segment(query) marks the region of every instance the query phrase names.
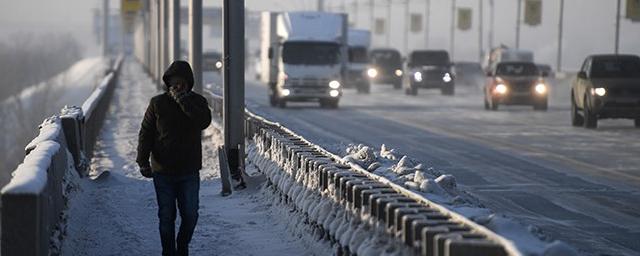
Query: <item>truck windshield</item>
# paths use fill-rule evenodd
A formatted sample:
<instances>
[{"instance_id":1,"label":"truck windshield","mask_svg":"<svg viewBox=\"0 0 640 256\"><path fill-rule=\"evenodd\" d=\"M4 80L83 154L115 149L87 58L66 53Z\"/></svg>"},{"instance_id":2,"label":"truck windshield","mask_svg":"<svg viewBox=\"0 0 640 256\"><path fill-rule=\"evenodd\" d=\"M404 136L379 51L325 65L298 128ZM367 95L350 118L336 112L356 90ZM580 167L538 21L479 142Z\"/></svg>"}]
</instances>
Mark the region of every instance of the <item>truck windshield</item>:
<instances>
[{"instance_id":1,"label":"truck windshield","mask_svg":"<svg viewBox=\"0 0 640 256\"><path fill-rule=\"evenodd\" d=\"M532 63L502 63L497 66L496 75L501 76L538 76L540 73L536 65Z\"/></svg>"},{"instance_id":2,"label":"truck windshield","mask_svg":"<svg viewBox=\"0 0 640 256\"><path fill-rule=\"evenodd\" d=\"M449 65L450 63L449 57L447 52L415 52L411 54L411 62L412 66L418 66L435 65L439 66L444 65Z\"/></svg>"},{"instance_id":3,"label":"truck windshield","mask_svg":"<svg viewBox=\"0 0 640 256\"><path fill-rule=\"evenodd\" d=\"M354 63L367 63L368 61L367 49L366 48L358 47L352 47L354 48L349 48L348 52L349 62Z\"/></svg>"},{"instance_id":4,"label":"truck windshield","mask_svg":"<svg viewBox=\"0 0 640 256\"><path fill-rule=\"evenodd\" d=\"M371 53L371 59L372 63L379 66L388 67L394 67L394 68L402 65L402 62L401 57L399 53L394 51L375 51Z\"/></svg>"},{"instance_id":5,"label":"truck windshield","mask_svg":"<svg viewBox=\"0 0 640 256\"><path fill-rule=\"evenodd\" d=\"M592 66L591 73L591 78L640 78L640 60L636 59L629 58L627 59L619 59L597 60L594 61Z\"/></svg>"},{"instance_id":6,"label":"truck windshield","mask_svg":"<svg viewBox=\"0 0 640 256\"><path fill-rule=\"evenodd\" d=\"M339 48L338 44L332 43L304 42L288 42L283 45L283 61L285 64L304 65L330 65L337 64L339 59Z\"/></svg>"}]
</instances>

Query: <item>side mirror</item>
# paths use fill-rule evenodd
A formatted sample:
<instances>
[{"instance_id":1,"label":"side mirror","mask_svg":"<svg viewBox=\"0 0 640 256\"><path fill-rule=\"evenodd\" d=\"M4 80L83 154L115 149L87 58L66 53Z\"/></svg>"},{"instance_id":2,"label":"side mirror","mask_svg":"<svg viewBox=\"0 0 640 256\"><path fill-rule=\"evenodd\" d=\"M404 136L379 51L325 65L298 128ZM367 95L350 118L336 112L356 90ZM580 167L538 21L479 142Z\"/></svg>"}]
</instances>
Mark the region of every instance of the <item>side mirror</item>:
<instances>
[{"instance_id":1,"label":"side mirror","mask_svg":"<svg viewBox=\"0 0 640 256\"><path fill-rule=\"evenodd\" d=\"M271 59L272 59L274 54L273 52L273 48L271 47L269 47L268 52L268 58Z\"/></svg>"},{"instance_id":2,"label":"side mirror","mask_svg":"<svg viewBox=\"0 0 640 256\"><path fill-rule=\"evenodd\" d=\"M582 71L580 71L577 75L578 78L583 79L587 79L587 77L586 72Z\"/></svg>"}]
</instances>

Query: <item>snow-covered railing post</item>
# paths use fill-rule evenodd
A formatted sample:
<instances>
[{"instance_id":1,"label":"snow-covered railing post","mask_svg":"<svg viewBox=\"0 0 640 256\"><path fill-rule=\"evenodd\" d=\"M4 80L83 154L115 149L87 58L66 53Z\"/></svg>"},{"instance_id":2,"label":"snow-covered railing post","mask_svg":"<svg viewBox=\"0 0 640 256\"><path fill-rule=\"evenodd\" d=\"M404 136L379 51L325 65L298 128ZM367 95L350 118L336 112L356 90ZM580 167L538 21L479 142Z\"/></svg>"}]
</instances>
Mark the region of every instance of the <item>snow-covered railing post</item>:
<instances>
[{"instance_id":1,"label":"snow-covered railing post","mask_svg":"<svg viewBox=\"0 0 640 256\"><path fill-rule=\"evenodd\" d=\"M121 56L97 88L81 107L66 107L61 110L60 116L54 116L45 120L39 128L41 133L25 147L26 157L13 173L11 181L1 190L2 210L1 245L0 254L25 256L48 255L52 253L52 241L59 238L54 235L62 219L61 216L65 206L65 177L75 172L76 167L81 169L77 171L82 173L86 163L83 155L91 155L95 141L109 106L111 97L116 85L116 78L122 62Z\"/></svg>"}]
</instances>

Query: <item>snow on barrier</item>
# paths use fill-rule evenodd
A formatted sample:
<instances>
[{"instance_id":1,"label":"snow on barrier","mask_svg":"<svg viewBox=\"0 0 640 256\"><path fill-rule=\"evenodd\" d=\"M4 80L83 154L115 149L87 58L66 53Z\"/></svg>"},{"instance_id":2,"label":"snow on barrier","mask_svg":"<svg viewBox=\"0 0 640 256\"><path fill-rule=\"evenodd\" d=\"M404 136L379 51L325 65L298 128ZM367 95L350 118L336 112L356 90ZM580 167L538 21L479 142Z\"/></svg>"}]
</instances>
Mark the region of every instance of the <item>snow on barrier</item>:
<instances>
[{"instance_id":1,"label":"snow on barrier","mask_svg":"<svg viewBox=\"0 0 640 256\"><path fill-rule=\"evenodd\" d=\"M62 109L60 114L47 119L40 125L39 135L30 142L25 148L26 157L13 173L12 179L1 191L2 208L1 249L0 255L49 255L54 244L56 229L61 220L61 215L67 202L64 197L65 183L65 177L71 172L77 171L82 175L86 166L85 154L90 156L98 133L108 108L109 102L116 85L116 78L122 62L123 58L119 57L110 71L90 97L86 100L82 107L66 107Z\"/></svg>"},{"instance_id":2,"label":"snow on barrier","mask_svg":"<svg viewBox=\"0 0 640 256\"><path fill-rule=\"evenodd\" d=\"M308 141L285 127L267 120L246 110L245 114L246 118L245 127L247 139L254 142L248 149L248 161L256 165L266 176L270 185L280 193L281 199L306 216L309 223L324 234L325 238L336 244L338 255L375 255L388 254L405 255L409 254L435 256L482 256L521 255L512 242L458 214L382 177L369 172L358 165L345 162L339 157ZM222 97L211 93L207 93L214 111L221 117L222 111Z\"/></svg>"}]
</instances>

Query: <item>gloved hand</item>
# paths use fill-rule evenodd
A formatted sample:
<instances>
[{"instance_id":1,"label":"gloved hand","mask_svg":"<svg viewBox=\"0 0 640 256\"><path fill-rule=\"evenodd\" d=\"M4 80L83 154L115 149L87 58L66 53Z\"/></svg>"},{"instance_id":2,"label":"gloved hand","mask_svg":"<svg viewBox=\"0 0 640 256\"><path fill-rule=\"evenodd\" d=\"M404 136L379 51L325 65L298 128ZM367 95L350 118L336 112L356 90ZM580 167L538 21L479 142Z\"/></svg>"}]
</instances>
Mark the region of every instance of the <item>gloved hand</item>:
<instances>
[{"instance_id":1,"label":"gloved hand","mask_svg":"<svg viewBox=\"0 0 640 256\"><path fill-rule=\"evenodd\" d=\"M178 103L182 103L183 100L190 95L191 95L191 91L187 90L177 91L179 90L172 89L175 87L171 87L169 90L169 95Z\"/></svg>"},{"instance_id":2,"label":"gloved hand","mask_svg":"<svg viewBox=\"0 0 640 256\"><path fill-rule=\"evenodd\" d=\"M150 166L140 166L140 172L142 175L143 176L147 178L153 178L153 172Z\"/></svg>"}]
</instances>

